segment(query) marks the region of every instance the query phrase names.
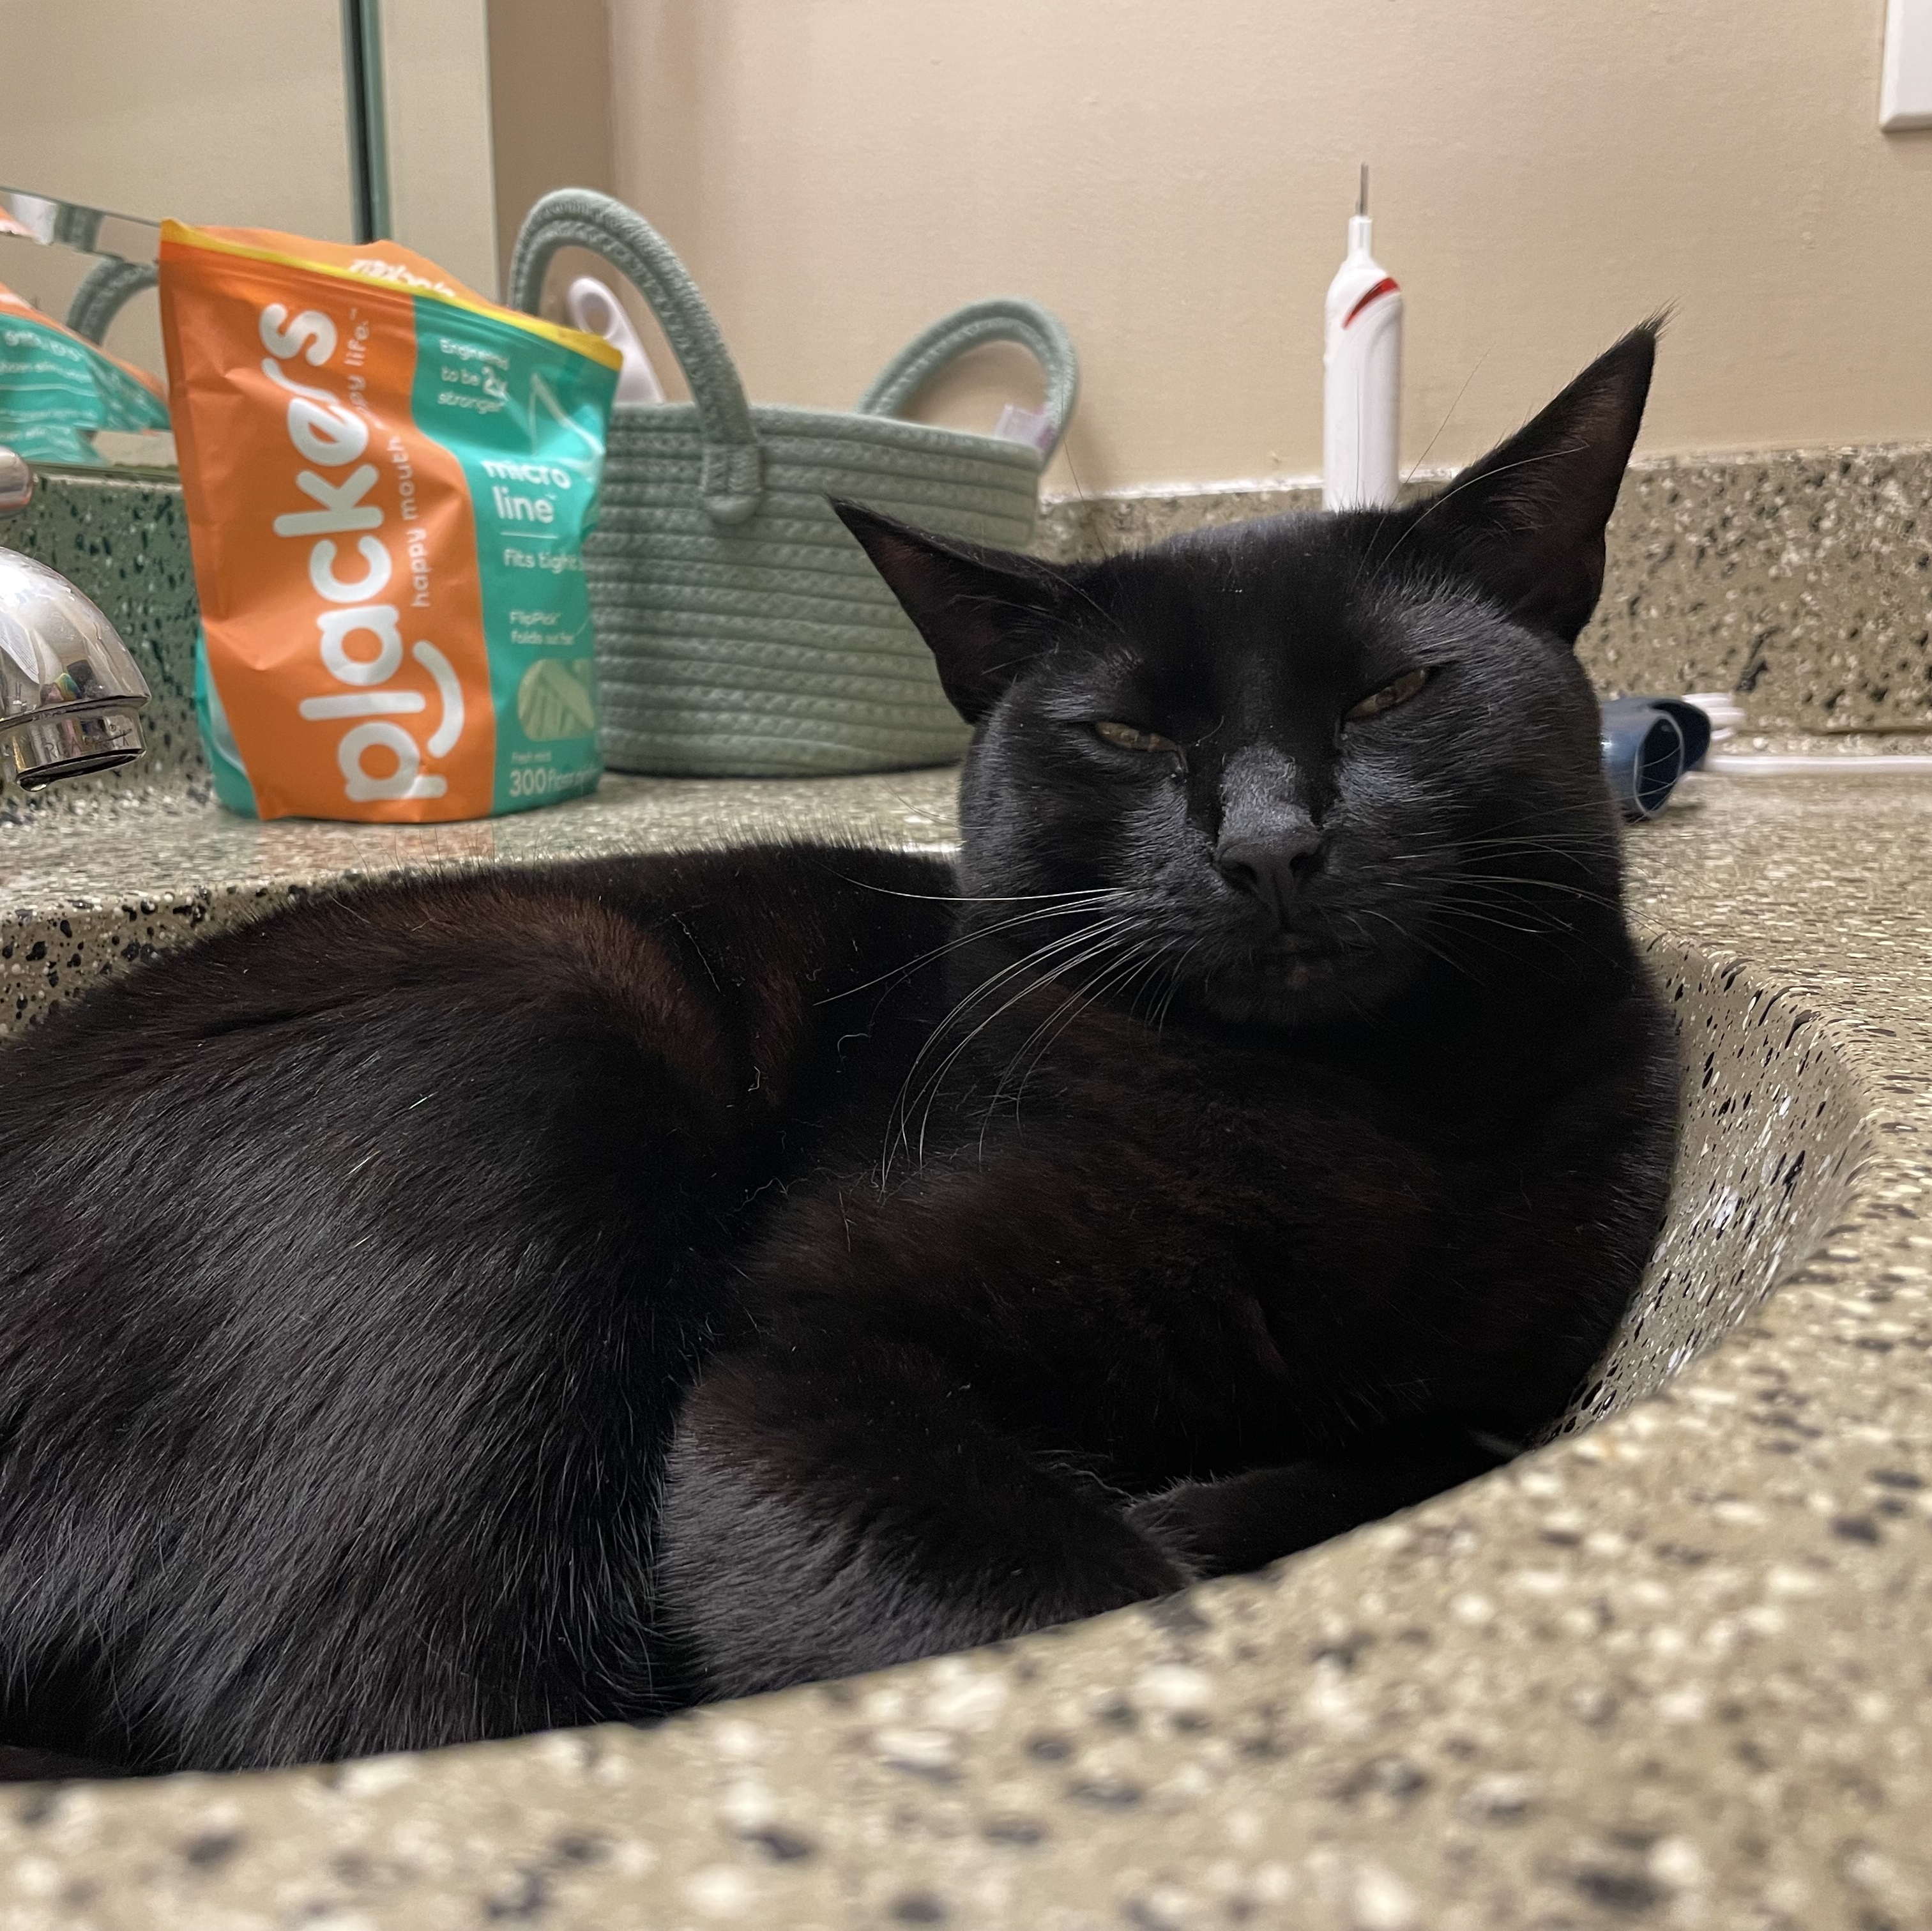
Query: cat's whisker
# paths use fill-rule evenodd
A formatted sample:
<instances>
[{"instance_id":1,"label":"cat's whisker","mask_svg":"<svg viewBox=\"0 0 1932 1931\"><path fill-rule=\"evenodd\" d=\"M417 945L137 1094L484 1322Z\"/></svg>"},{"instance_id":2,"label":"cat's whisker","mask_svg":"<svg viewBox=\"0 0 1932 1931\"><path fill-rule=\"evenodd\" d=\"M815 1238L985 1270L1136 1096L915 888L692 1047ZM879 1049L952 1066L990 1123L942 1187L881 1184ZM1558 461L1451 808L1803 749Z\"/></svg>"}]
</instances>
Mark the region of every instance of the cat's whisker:
<instances>
[{"instance_id":1,"label":"cat's whisker","mask_svg":"<svg viewBox=\"0 0 1932 1931\"><path fill-rule=\"evenodd\" d=\"M1352 986L1344 984L1338 986L1337 990L1350 1011L1359 1017L1366 1017L1367 1009L1360 996ZM1374 944L1359 916L1350 913L1348 917L1356 937L1364 947L1372 947Z\"/></svg>"},{"instance_id":2,"label":"cat's whisker","mask_svg":"<svg viewBox=\"0 0 1932 1931\"><path fill-rule=\"evenodd\" d=\"M1030 923L1058 917L1074 916L1084 911L1102 909L1115 902L1115 893L1090 894L1086 902L1072 902L1040 908L990 925L965 930L898 967L813 1002L819 1005L830 1005L884 983L903 981L924 966L981 939Z\"/></svg>"},{"instance_id":3,"label":"cat's whisker","mask_svg":"<svg viewBox=\"0 0 1932 1931\"><path fill-rule=\"evenodd\" d=\"M1016 903L1048 900L1068 900L1088 897L1109 897L1118 895L1113 887L1084 887L1064 891L1020 894L968 895L950 892L926 893L884 887L862 880L834 873L845 882L878 895L922 902L958 905Z\"/></svg>"},{"instance_id":4,"label":"cat's whisker","mask_svg":"<svg viewBox=\"0 0 1932 1931\"><path fill-rule=\"evenodd\" d=\"M1012 968L994 980L978 988L956 1004L928 1036L908 1070L888 1118L887 1135L880 1162L881 1185L889 1176L895 1139L900 1148L910 1151L910 1122L914 1109L924 1100L928 1113L946 1074L961 1053L998 1012L975 1027L915 1091L914 1083L927 1056L954 1023L997 985L1012 978Z\"/></svg>"},{"instance_id":5,"label":"cat's whisker","mask_svg":"<svg viewBox=\"0 0 1932 1931\"><path fill-rule=\"evenodd\" d=\"M1116 998L1132 990L1126 1009L1130 1018L1138 1018L1142 1000L1148 998L1158 1002L1164 996L1159 969L1178 940L1154 948L1140 967L1119 984L1110 989L1110 996ZM1150 1005L1146 1017L1140 1022L1160 1032L1156 1016L1156 1006Z\"/></svg>"},{"instance_id":6,"label":"cat's whisker","mask_svg":"<svg viewBox=\"0 0 1932 1931\"><path fill-rule=\"evenodd\" d=\"M1124 962L1118 961L1084 986L1076 987L1024 1040L997 1078L981 1121L979 1140L982 1155L986 1134L1014 1075L1036 1041L1041 1042L1038 1050L1022 1073L1010 1098L1016 1120L1026 1086L1059 1033L1108 993ZM1126 964L1133 964L1144 941L1130 941Z\"/></svg>"},{"instance_id":7,"label":"cat's whisker","mask_svg":"<svg viewBox=\"0 0 1932 1931\"><path fill-rule=\"evenodd\" d=\"M1473 928L1482 926L1549 944L1575 937L1575 928L1558 920L1540 926L1528 926L1487 915L1472 908L1450 906L1440 922L1442 925L1475 938L1480 936Z\"/></svg>"},{"instance_id":8,"label":"cat's whisker","mask_svg":"<svg viewBox=\"0 0 1932 1931\"><path fill-rule=\"evenodd\" d=\"M1029 981L980 1023L958 1043L920 1090L924 1102L917 1143L914 1152L914 1165L922 1165L926 1135L932 1109L950 1069L986 1029L1041 985L1064 976L1065 973L1104 956L1115 941L1108 937L1086 951L1078 953L1036 979ZM903 1145L906 1137L903 1122L900 1137Z\"/></svg>"},{"instance_id":9,"label":"cat's whisker","mask_svg":"<svg viewBox=\"0 0 1932 1931\"><path fill-rule=\"evenodd\" d=\"M1149 1023L1158 1038L1164 1037L1166 1017L1180 987L1188 947L1182 947L1179 941L1172 941L1164 950L1162 956L1163 973L1161 990L1150 1014Z\"/></svg>"},{"instance_id":10,"label":"cat's whisker","mask_svg":"<svg viewBox=\"0 0 1932 1931\"><path fill-rule=\"evenodd\" d=\"M1460 912L1451 908L1445 917L1440 914L1430 929L1446 950L1452 949L1454 941L1482 947L1487 953L1498 955L1506 967L1517 970L1560 969L1566 954L1561 947L1561 937L1574 937L1574 928L1559 923L1526 929L1464 910ZM1474 927L1482 923L1544 943L1532 950L1516 942L1495 938ZM1465 969L1479 980L1486 977L1471 967Z\"/></svg>"},{"instance_id":11,"label":"cat's whisker","mask_svg":"<svg viewBox=\"0 0 1932 1931\"><path fill-rule=\"evenodd\" d=\"M1544 925L1526 924L1506 919L1452 899L1438 902L1438 915L1459 921L1468 920L1531 937L1545 935L1553 931L1572 932L1574 929L1562 920L1552 920Z\"/></svg>"},{"instance_id":12,"label":"cat's whisker","mask_svg":"<svg viewBox=\"0 0 1932 1931\"><path fill-rule=\"evenodd\" d=\"M1063 964L1050 977L1052 981L1064 980L1069 973L1098 966L1100 969L1072 987L1068 999L1078 999L1100 992L1123 961L1136 956L1146 941L1126 931L1116 931L1088 953ZM1050 1018L1035 1029L1035 1035L1052 1021ZM1120 955L1108 963L1109 953Z\"/></svg>"},{"instance_id":13,"label":"cat's whisker","mask_svg":"<svg viewBox=\"0 0 1932 1931\"><path fill-rule=\"evenodd\" d=\"M1483 851L1466 849L1460 856L1475 862L1450 867L1457 873L1474 876L1507 876L1487 872L1485 867L1492 860L1516 863L1542 857L1552 860L1552 875L1538 881L1554 889L1562 889L1566 881L1554 874L1556 867L1571 868L1587 878L1594 875L1594 855L1539 845L1524 845L1504 851ZM1438 858L1446 854L1434 854Z\"/></svg>"},{"instance_id":14,"label":"cat's whisker","mask_svg":"<svg viewBox=\"0 0 1932 1931\"><path fill-rule=\"evenodd\" d=\"M900 1146L908 1145L910 1111L919 1099L907 1100L921 1066L949 1029L975 1005L1028 970L1122 926L1128 922L1118 916L1035 949L988 978L959 1000L932 1030L908 1070L890 1115L880 1177L882 1188L889 1174L895 1124ZM973 1029L920 1089L919 1094L926 1097L926 1115L946 1072L977 1035L1031 989L1030 984ZM1067 967L1064 964L1047 976L1054 977ZM922 1159L922 1128L920 1156Z\"/></svg>"},{"instance_id":15,"label":"cat's whisker","mask_svg":"<svg viewBox=\"0 0 1932 1931\"><path fill-rule=\"evenodd\" d=\"M964 994L934 1027L926 1044L928 1048L956 1018L1014 975L1070 947L1076 946L1092 936L1095 932L1118 921L1102 920L1100 926L1088 924L1022 955L981 981ZM962 947L986 935L975 932L962 935L956 944Z\"/></svg>"},{"instance_id":16,"label":"cat's whisker","mask_svg":"<svg viewBox=\"0 0 1932 1931\"><path fill-rule=\"evenodd\" d=\"M1473 382L1487 360L1491 350L1486 347L1466 379L1436 431L1403 479L1405 485L1412 483L1461 404Z\"/></svg>"},{"instance_id":17,"label":"cat's whisker","mask_svg":"<svg viewBox=\"0 0 1932 1931\"><path fill-rule=\"evenodd\" d=\"M1086 588L1076 580L1070 577L1066 581L1066 585L1100 617L1106 627L1117 635L1125 638L1128 634L1119 619L1099 602Z\"/></svg>"},{"instance_id":18,"label":"cat's whisker","mask_svg":"<svg viewBox=\"0 0 1932 1931\"><path fill-rule=\"evenodd\" d=\"M1526 904L1514 897L1491 898L1451 891L1436 900L1436 914L1446 920L1469 920L1505 927L1528 935L1546 937L1558 933L1574 936L1578 929L1574 920L1552 906Z\"/></svg>"},{"instance_id":19,"label":"cat's whisker","mask_svg":"<svg viewBox=\"0 0 1932 1931\"><path fill-rule=\"evenodd\" d=\"M1616 901L1603 893L1556 880L1480 871L1460 869L1437 874L1439 883L1459 886L1493 887L1510 890L1520 887L1534 893L1546 893L1604 905L1614 905ZM1522 891L1516 889L1514 895L1521 896Z\"/></svg>"},{"instance_id":20,"label":"cat's whisker","mask_svg":"<svg viewBox=\"0 0 1932 1931\"><path fill-rule=\"evenodd\" d=\"M1198 937L1190 941L1179 936L1161 941L1156 956L1162 970L1160 987L1155 1004L1150 1011L1148 1022L1159 1036L1164 1025L1166 1015L1180 984L1179 975L1187 956L1200 942Z\"/></svg>"},{"instance_id":21,"label":"cat's whisker","mask_svg":"<svg viewBox=\"0 0 1932 1931\"><path fill-rule=\"evenodd\" d=\"M1168 991L1157 1014L1155 1023L1157 1033L1163 1029L1168 1011L1185 981L1186 967L1194 954L1205 941L1204 936L1198 936L1187 944L1169 970ZM1178 944L1181 941L1177 940L1172 942Z\"/></svg>"},{"instance_id":22,"label":"cat's whisker","mask_svg":"<svg viewBox=\"0 0 1932 1931\"><path fill-rule=\"evenodd\" d=\"M1571 816L1584 824L1594 824L1600 821L1598 803L1586 797L1580 797L1553 800L1544 797L1514 817L1492 821L1499 827L1527 822L1546 823L1556 816Z\"/></svg>"},{"instance_id":23,"label":"cat's whisker","mask_svg":"<svg viewBox=\"0 0 1932 1931\"><path fill-rule=\"evenodd\" d=\"M1100 969L1074 987L1064 1001L1036 1027L1012 1056L994 1086L993 1102L997 1104L1010 1077L1040 1041L1040 1051L1034 1053L1021 1081L1022 1088L1060 1029L1055 1023L1072 1008L1082 1011L1121 989L1131 978L1131 969L1143 961L1152 949L1151 941L1144 936L1117 933L1096 959L1082 962L1082 965L1100 964ZM1108 963L1100 963L1108 950L1120 955Z\"/></svg>"},{"instance_id":24,"label":"cat's whisker","mask_svg":"<svg viewBox=\"0 0 1932 1931\"><path fill-rule=\"evenodd\" d=\"M956 1018L1029 969L1102 935L1119 930L1130 921L1122 914L1084 926L1075 931L1036 948L988 975L959 1000L934 1029L932 1038L936 1040Z\"/></svg>"},{"instance_id":25,"label":"cat's whisker","mask_svg":"<svg viewBox=\"0 0 1932 1931\"><path fill-rule=\"evenodd\" d=\"M1008 1080L1024 1061L1026 1065L1012 1098L1016 1112L1025 1086L1054 1041L1074 1020L1103 998L1114 997L1133 983L1134 978L1160 958L1162 949L1142 938L1129 941L1126 956L1076 991L1027 1038L1010 1059L995 1085L987 1117L1003 1095ZM1029 1062L1028 1056L1036 1040L1041 1042ZM1130 1018L1134 1010L1131 1004L1127 1009Z\"/></svg>"},{"instance_id":26,"label":"cat's whisker","mask_svg":"<svg viewBox=\"0 0 1932 1931\"><path fill-rule=\"evenodd\" d=\"M1460 406L1474 380L1488 359L1490 350L1486 348L1471 370L1430 439L1402 480L1403 488L1412 483ZM1358 564L1352 580L1352 587L1358 587L1373 557L1373 542L1370 542Z\"/></svg>"},{"instance_id":27,"label":"cat's whisker","mask_svg":"<svg viewBox=\"0 0 1932 1931\"><path fill-rule=\"evenodd\" d=\"M1396 554L1427 518L1468 488L1479 484L1486 485L1500 476L1531 465L1589 453L1588 445L1580 443L1544 452L1466 477L1430 500L1420 513L1406 524L1396 540L1382 560L1376 573L1378 577L1384 575ZM1368 560L1365 560L1362 572L1366 572Z\"/></svg>"},{"instance_id":28,"label":"cat's whisker","mask_svg":"<svg viewBox=\"0 0 1932 1931\"><path fill-rule=\"evenodd\" d=\"M1533 837L1521 834L1504 836L1492 833L1472 837L1465 836L1455 840L1465 848L1503 848L1522 846L1534 848L1546 848L1568 852L1593 848L1596 842L1594 837L1582 834L1571 840L1558 839L1547 834L1553 828L1545 827L1545 835ZM1584 826L1581 830L1586 835L1591 828Z\"/></svg>"},{"instance_id":29,"label":"cat's whisker","mask_svg":"<svg viewBox=\"0 0 1932 1931\"><path fill-rule=\"evenodd\" d=\"M1390 852L1390 857L1400 861L1425 863L1450 855L1467 857L1483 854L1543 854L1588 872L1593 869L1596 848L1583 839L1568 843L1547 839L1514 838L1458 839L1450 834L1434 846L1420 850Z\"/></svg>"},{"instance_id":30,"label":"cat's whisker","mask_svg":"<svg viewBox=\"0 0 1932 1931\"><path fill-rule=\"evenodd\" d=\"M1444 845L1476 848L1504 848L1524 835L1514 827L1528 827L1538 840L1555 839L1562 844L1593 852L1600 846L1604 829L1600 808L1597 803L1579 802L1556 807L1545 804L1512 816L1491 821L1491 830L1480 834L1461 836L1452 832L1443 833ZM1566 834L1565 825L1574 829Z\"/></svg>"},{"instance_id":31,"label":"cat's whisker","mask_svg":"<svg viewBox=\"0 0 1932 1931\"><path fill-rule=\"evenodd\" d=\"M1477 980L1479 977L1465 964L1449 954L1428 938L1403 926L1393 915L1364 907L1362 915L1378 918L1390 926L1404 943L1412 944L1466 977Z\"/></svg>"},{"instance_id":32,"label":"cat's whisker","mask_svg":"<svg viewBox=\"0 0 1932 1931\"><path fill-rule=\"evenodd\" d=\"M1014 1056L1000 1076L981 1129L982 1141L993 1109L1032 1042L1038 1039L1040 1044L1021 1074L1011 1098L1016 1119L1026 1086L1058 1040L1067 1029L1102 999L1118 995L1153 962L1153 956L1144 956L1136 949L1084 987L1076 989L1035 1032Z\"/></svg>"},{"instance_id":33,"label":"cat's whisker","mask_svg":"<svg viewBox=\"0 0 1932 1931\"><path fill-rule=\"evenodd\" d=\"M1430 933L1444 944L1458 938L1509 953L1510 949L1506 941L1496 940L1473 929L1476 925L1484 925L1532 938L1550 937L1553 927L1518 925L1451 900L1440 900L1432 909Z\"/></svg>"},{"instance_id":34,"label":"cat's whisker","mask_svg":"<svg viewBox=\"0 0 1932 1931\"><path fill-rule=\"evenodd\" d=\"M1064 439L1058 452L1064 458L1074 485L1074 500L1084 513L1081 520L1085 524L1089 539L1102 559L1111 554L1094 513L1102 500L1086 491L1073 456L1070 438Z\"/></svg>"}]
</instances>

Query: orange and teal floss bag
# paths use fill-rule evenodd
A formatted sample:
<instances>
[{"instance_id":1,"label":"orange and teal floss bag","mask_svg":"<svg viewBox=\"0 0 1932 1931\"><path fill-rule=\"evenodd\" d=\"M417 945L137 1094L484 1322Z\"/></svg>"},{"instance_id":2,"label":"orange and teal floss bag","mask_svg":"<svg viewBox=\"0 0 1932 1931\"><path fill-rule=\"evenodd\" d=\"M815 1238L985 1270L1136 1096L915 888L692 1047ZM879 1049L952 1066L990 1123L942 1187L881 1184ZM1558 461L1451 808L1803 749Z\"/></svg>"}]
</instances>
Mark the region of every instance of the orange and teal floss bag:
<instances>
[{"instance_id":1,"label":"orange and teal floss bag","mask_svg":"<svg viewBox=\"0 0 1932 1931\"><path fill-rule=\"evenodd\" d=\"M197 712L219 800L243 814L402 822L446 821L517 811L590 792L601 776L593 640L581 552L595 521L620 355L604 340L491 305L410 250L387 242L350 247L254 230L198 229L166 223L160 249L160 297L176 433L202 624L195 675Z\"/></svg>"}]
</instances>

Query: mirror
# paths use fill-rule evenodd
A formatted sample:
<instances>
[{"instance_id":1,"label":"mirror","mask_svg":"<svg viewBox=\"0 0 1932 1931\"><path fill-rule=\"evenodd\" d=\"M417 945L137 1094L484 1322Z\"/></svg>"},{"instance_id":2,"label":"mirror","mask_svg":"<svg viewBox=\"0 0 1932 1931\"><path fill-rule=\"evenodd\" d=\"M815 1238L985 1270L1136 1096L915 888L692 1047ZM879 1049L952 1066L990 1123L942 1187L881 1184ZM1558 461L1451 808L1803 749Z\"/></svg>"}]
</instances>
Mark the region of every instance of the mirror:
<instances>
[{"instance_id":1,"label":"mirror","mask_svg":"<svg viewBox=\"0 0 1932 1931\"><path fill-rule=\"evenodd\" d=\"M160 7L148 0L7 0L8 59L0 67L0 182L8 185L4 232L0 232L0 284L57 324L65 323L84 285L103 311L113 298L112 277L152 267L162 216L222 224L265 226L350 239L351 206L340 0L178 0ZM157 296L150 284L128 292L106 323L102 347L152 380L164 371ZM113 467L168 456L165 444L146 442L130 448L111 438L105 448L68 444L69 461ZM18 410L0 417L0 441L17 432ZM30 457L38 468L58 459Z\"/></svg>"},{"instance_id":2,"label":"mirror","mask_svg":"<svg viewBox=\"0 0 1932 1931\"><path fill-rule=\"evenodd\" d=\"M160 227L153 221L0 185L0 440L32 464L168 470L176 464L175 446L166 427L166 378L155 294ZM62 335L76 337L105 351L105 362Z\"/></svg>"},{"instance_id":3,"label":"mirror","mask_svg":"<svg viewBox=\"0 0 1932 1931\"><path fill-rule=\"evenodd\" d=\"M154 471L173 462L171 441L141 398L166 380L154 271L161 216L211 226L261 227L343 242L388 234L418 250L475 288L494 295L499 274L490 34L507 10L481 0L7 0L8 59L0 67L0 365L34 362L34 368L0 369L0 443L17 437L35 467L63 464ZM81 379L116 395L93 413L116 418L109 425L37 436L34 419L59 413L61 384ZM106 351L110 365L46 342L65 329Z\"/></svg>"}]
</instances>

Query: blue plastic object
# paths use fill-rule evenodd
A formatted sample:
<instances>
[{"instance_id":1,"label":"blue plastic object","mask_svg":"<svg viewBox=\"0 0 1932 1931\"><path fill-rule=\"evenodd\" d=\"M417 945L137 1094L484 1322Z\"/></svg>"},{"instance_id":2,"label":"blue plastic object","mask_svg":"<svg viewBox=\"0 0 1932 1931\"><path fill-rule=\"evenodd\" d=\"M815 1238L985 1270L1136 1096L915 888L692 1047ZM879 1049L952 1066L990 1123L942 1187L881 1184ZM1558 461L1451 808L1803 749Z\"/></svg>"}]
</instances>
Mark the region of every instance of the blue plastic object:
<instances>
[{"instance_id":1,"label":"blue plastic object","mask_svg":"<svg viewBox=\"0 0 1932 1931\"><path fill-rule=\"evenodd\" d=\"M1623 815L1631 821L1649 818L1663 809L1683 773L1700 765L1710 746L1712 725L1708 715L1698 707L1676 698L1632 696L1603 701L1600 742L1606 778Z\"/></svg>"}]
</instances>

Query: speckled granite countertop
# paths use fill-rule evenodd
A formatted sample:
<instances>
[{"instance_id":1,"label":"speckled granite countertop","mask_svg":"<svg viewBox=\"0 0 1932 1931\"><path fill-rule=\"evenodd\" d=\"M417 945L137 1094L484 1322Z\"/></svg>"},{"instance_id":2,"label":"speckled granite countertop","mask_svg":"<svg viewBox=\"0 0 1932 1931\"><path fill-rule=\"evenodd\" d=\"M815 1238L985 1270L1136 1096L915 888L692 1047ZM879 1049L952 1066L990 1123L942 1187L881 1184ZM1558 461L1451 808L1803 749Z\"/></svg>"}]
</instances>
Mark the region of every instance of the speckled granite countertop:
<instances>
[{"instance_id":1,"label":"speckled granite countertop","mask_svg":"<svg viewBox=\"0 0 1932 1931\"><path fill-rule=\"evenodd\" d=\"M1932 448L1904 446L1644 459L1630 470L1609 533L1605 594L1578 645L1580 658L1605 694L1721 690L1736 693L1754 731L1779 734L1932 731ZM34 506L5 523L0 539L68 575L101 605L130 646L154 690L145 722L149 755L136 766L39 795L0 783L0 821L68 814L80 800L151 800L208 783L193 716L193 650L197 612L179 485L164 480L56 471L42 475ZM1319 506L1319 488L1275 482L1043 503L1035 549L1056 559L1090 557L1192 528Z\"/></svg>"},{"instance_id":2,"label":"speckled granite countertop","mask_svg":"<svg viewBox=\"0 0 1932 1931\"><path fill-rule=\"evenodd\" d=\"M653 1926L1312 1926L1371 1931L1630 1925L1880 1931L1932 1925L1932 1238L1921 1212L1932 1177L1932 965L1923 912L1932 878L1932 788L1836 777L1724 782L1631 839L1634 900L1645 922L1744 971L1708 967L1739 1017L1720 1043L1756 1023L1768 1066L1804 1026L1831 1050L1818 1107L1849 1110L1837 1222L1820 1257L1657 1395L1469 1488L1277 1568L1002 1649L730 1707L640 1732L614 1728L280 1775L22 1790L0 1798L0 1931L270 1931L270 1927ZM522 855L571 832L568 809L422 835L237 824L184 809L169 860L150 856L151 906L212 905L196 879L316 878L338 868ZM854 783L842 800L860 830L931 842L948 826L944 773ZM628 841L671 807L644 785L617 787L580 823ZM47 872L14 879L46 918L90 875L50 853ZM1752 1104L1748 1080L1712 1116Z\"/></svg>"},{"instance_id":3,"label":"speckled granite countertop","mask_svg":"<svg viewBox=\"0 0 1932 1931\"><path fill-rule=\"evenodd\" d=\"M1926 731L1932 719L1932 449L1902 446L1640 458L1628 472L1609 532L1604 598L1577 645L1579 656L1604 692L1723 691L1735 693L1756 728L1780 732ZM1043 506L1040 550L1058 558L1092 554L1207 524L1320 506L1319 488L1271 484L1052 501Z\"/></svg>"}]
</instances>

